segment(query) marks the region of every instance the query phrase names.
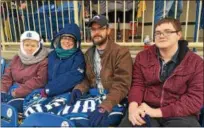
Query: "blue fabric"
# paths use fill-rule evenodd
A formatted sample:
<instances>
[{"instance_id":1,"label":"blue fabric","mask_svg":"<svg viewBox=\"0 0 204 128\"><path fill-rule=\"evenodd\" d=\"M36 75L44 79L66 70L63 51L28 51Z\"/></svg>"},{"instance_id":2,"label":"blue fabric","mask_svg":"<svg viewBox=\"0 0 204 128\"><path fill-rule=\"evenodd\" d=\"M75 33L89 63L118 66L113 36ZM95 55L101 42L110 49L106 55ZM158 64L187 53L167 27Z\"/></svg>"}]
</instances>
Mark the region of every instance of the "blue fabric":
<instances>
[{"instance_id":1,"label":"blue fabric","mask_svg":"<svg viewBox=\"0 0 204 128\"><path fill-rule=\"evenodd\" d=\"M27 107L36 103L40 101L39 100L42 98L41 94L41 90L43 89L37 89L33 91L31 93L25 97L23 104L23 109L25 110Z\"/></svg>"},{"instance_id":2,"label":"blue fabric","mask_svg":"<svg viewBox=\"0 0 204 128\"><path fill-rule=\"evenodd\" d=\"M31 94L31 97L29 101L29 102L24 103L24 116L28 117L29 115L40 112L44 112L48 113L57 114L59 111L60 110L67 104L70 99L70 95L71 95L70 93L66 93L52 97L42 98L40 98L36 100L32 98L33 96L32 95L36 95L40 94L36 92L36 93Z\"/></svg>"},{"instance_id":3,"label":"blue fabric","mask_svg":"<svg viewBox=\"0 0 204 128\"><path fill-rule=\"evenodd\" d=\"M48 56L48 82L45 86L45 91L48 96L49 97L54 96L68 92L72 91L75 85L79 84L84 78L85 72L85 63L84 56L80 48L80 46L76 47L78 48L76 52L71 56L67 58L64 58L62 59L58 57L55 50L51 52ZM80 31L79 27L75 24L68 24L70 25L66 25L65 28L61 29L57 35L55 37L52 42L52 46L54 47L54 42L55 42L59 43L57 39L62 35L65 34L70 34L76 37L76 39L79 46L81 43Z\"/></svg>"},{"instance_id":4,"label":"blue fabric","mask_svg":"<svg viewBox=\"0 0 204 128\"><path fill-rule=\"evenodd\" d=\"M75 104L76 100L82 96L82 94L80 90L78 89L74 89L71 94L71 99L70 97L69 105L71 105Z\"/></svg>"},{"instance_id":5,"label":"blue fabric","mask_svg":"<svg viewBox=\"0 0 204 128\"><path fill-rule=\"evenodd\" d=\"M72 91L75 85L79 84L84 78L85 66L85 62L83 54L81 50L79 50L69 58L67 59L59 59L56 54L55 51L51 52L48 57L48 82L45 86L45 91L48 96L48 97L58 95L63 93Z\"/></svg>"},{"instance_id":6,"label":"blue fabric","mask_svg":"<svg viewBox=\"0 0 204 128\"><path fill-rule=\"evenodd\" d=\"M81 95L83 96L79 99L77 101L75 104L70 106L68 103L69 101L69 95L66 97L59 96L49 101L48 100L40 102L37 104L29 106L25 111L24 114L26 117L30 115L30 114L42 112L55 114L58 115L59 115L71 121L75 124L76 127L89 127L90 125L90 117L94 111L98 108L98 106L106 97L106 95L104 95L92 96L88 94L86 95ZM108 114L107 125L110 126L118 126L118 125L123 117L127 109L127 99L126 99L119 104L113 107L112 111ZM103 123L101 122L100 126L103 126Z\"/></svg>"},{"instance_id":7,"label":"blue fabric","mask_svg":"<svg viewBox=\"0 0 204 128\"><path fill-rule=\"evenodd\" d=\"M155 24L161 19L162 19L164 11L163 12L164 6L164 0L155 0L155 15L154 24ZM175 5L176 1L175 3L175 0L168 0L170 1L166 1L166 4L165 17L169 16L167 17L174 17L175 9L176 6ZM183 2L182 0L178 0L177 13L177 14L176 18L179 19L182 12L183 6Z\"/></svg>"},{"instance_id":8,"label":"blue fabric","mask_svg":"<svg viewBox=\"0 0 204 128\"><path fill-rule=\"evenodd\" d=\"M59 44L55 44L53 43L58 43L60 42L55 42L57 38L59 38L61 35L65 34L69 34L73 35L76 39L76 42L80 43L78 44L81 45L81 36L80 29L77 24L71 23L73 24L69 24L65 25L65 27L59 31L60 32L56 34L53 39L51 43L51 47L54 48L55 48L54 45L58 46L57 45Z\"/></svg>"},{"instance_id":9,"label":"blue fabric","mask_svg":"<svg viewBox=\"0 0 204 128\"><path fill-rule=\"evenodd\" d=\"M90 120L90 126L93 127L108 127L109 126L108 119L108 115L109 115L107 111L106 111L103 113L102 113L98 110L101 108L97 108L93 113L92 112L89 118Z\"/></svg>"},{"instance_id":10,"label":"blue fabric","mask_svg":"<svg viewBox=\"0 0 204 128\"><path fill-rule=\"evenodd\" d=\"M20 86L16 83L14 83L9 89L8 94L11 95L11 94L15 89L19 87Z\"/></svg>"},{"instance_id":11,"label":"blue fabric","mask_svg":"<svg viewBox=\"0 0 204 128\"><path fill-rule=\"evenodd\" d=\"M146 123L146 127L151 127L151 125L150 116L146 114L144 118L144 119Z\"/></svg>"},{"instance_id":12,"label":"blue fabric","mask_svg":"<svg viewBox=\"0 0 204 128\"><path fill-rule=\"evenodd\" d=\"M6 93L2 93L1 91L1 102L6 103L12 99L13 99L13 96L10 95Z\"/></svg>"}]
</instances>

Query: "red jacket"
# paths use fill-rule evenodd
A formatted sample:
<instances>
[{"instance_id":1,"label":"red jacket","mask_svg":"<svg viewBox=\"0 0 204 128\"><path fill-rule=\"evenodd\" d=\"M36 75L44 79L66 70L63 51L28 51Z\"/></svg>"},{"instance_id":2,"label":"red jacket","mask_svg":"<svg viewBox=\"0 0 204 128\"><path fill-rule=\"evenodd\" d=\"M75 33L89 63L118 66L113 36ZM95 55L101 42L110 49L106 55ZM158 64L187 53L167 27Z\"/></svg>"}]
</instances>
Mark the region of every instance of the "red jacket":
<instances>
[{"instance_id":1,"label":"red jacket","mask_svg":"<svg viewBox=\"0 0 204 128\"><path fill-rule=\"evenodd\" d=\"M15 56L10 63L9 67L7 68L6 69L4 74L2 77L2 83L1 91L8 92L9 88L15 83L20 86L15 90L16 97L24 97L29 94L32 90L43 87L46 84L47 80L47 58L42 61L38 63L27 66L22 63L19 57L20 56Z\"/></svg>"},{"instance_id":2,"label":"red jacket","mask_svg":"<svg viewBox=\"0 0 204 128\"><path fill-rule=\"evenodd\" d=\"M152 107L161 109L163 117L175 117L192 115L196 115L200 110L203 103L203 85L204 87L203 80L203 60L199 56L195 54L191 51L185 51L183 46L179 46L180 50L179 51L179 57L180 63L171 74L164 83L161 83L159 78L160 74L160 65L159 60L157 56L156 49L155 45L148 49L141 52L137 55L134 65L133 76L133 81L128 98L129 102L135 101L140 104L140 103L144 102ZM179 44L183 43L184 42L180 42Z\"/></svg>"}]
</instances>

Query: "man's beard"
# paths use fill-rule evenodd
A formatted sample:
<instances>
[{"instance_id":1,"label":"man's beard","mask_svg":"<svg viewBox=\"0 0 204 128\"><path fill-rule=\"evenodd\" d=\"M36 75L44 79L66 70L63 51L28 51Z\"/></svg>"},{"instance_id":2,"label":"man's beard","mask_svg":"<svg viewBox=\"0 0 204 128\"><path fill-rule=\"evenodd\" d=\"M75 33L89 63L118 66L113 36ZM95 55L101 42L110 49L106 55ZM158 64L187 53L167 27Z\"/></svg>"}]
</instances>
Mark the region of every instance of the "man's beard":
<instances>
[{"instance_id":1,"label":"man's beard","mask_svg":"<svg viewBox=\"0 0 204 128\"><path fill-rule=\"evenodd\" d=\"M108 36L104 37L104 38L101 36L100 35L101 39L102 40L95 42L93 38L92 37L92 41L94 45L100 46L104 44L105 44L108 39ZM95 38L95 37L94 36L94 38Z\"/></svg>"}]
</instances>

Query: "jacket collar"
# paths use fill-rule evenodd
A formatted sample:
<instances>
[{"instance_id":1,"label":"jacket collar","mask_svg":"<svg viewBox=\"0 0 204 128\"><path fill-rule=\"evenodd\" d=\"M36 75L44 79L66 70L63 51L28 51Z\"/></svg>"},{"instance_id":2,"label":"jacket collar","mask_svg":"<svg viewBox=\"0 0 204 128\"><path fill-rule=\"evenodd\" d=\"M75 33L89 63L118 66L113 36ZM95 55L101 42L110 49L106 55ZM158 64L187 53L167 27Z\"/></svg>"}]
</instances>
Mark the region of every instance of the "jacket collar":
<instances>
[{"instance_id":1,"label":"jacket collar","mask_svg":"<svg viewBox=\"0 0 204 128\"><path fill-rule=\"evenodd\" d=\"M178 60L178 64L180 64L180 63L184 58L186 54L189 50L188 46L188 42L185 40L180 40L178 41L179 47ZM149 57L153 54L155 56L159 55L158 54L157 51L157 49L156 45L154 45L150 47L149 50L151 51L148 52L149 54L148 60L151 62L151 60L152 56L151 58Z\"/></svg>"}]
</instances>

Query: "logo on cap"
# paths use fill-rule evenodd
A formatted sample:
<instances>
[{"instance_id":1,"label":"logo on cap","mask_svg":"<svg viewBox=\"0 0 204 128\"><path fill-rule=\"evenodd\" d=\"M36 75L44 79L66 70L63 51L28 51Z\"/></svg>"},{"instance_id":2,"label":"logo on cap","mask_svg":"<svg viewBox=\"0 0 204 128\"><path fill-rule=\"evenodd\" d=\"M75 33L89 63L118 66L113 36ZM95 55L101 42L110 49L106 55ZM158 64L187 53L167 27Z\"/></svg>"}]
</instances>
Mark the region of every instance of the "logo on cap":
<instances>
[{"instance_id":1,"label":"logo on cap","mask_svg":"<svg viewBox=\"0 0 204 128\"><path fill-rule=\"evenodd\" d=\"M101 18L97 15L93 17L94 21L95 19L99 19Z\"/></svg>"},{"instance_id":2,"label":"logo on cap","mask_svg":"<svg viewBox=\"0 0 204 128\"><path fill-rule=\"evenodd\" d=\"M32 32L31 34L30 32L25 35L28 37L32 37Z\"/></svg>"}]
</instances>

